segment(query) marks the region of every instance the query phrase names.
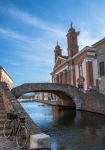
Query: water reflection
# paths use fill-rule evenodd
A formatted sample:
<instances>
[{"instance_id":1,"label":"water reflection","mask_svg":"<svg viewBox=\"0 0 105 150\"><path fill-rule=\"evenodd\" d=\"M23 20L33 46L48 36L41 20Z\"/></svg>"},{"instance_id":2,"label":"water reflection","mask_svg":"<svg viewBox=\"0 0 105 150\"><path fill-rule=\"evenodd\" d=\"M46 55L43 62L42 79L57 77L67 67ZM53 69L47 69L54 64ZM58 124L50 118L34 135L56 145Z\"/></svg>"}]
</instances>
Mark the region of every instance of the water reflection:
<instances>
[{"instance_id":1,"label":"water reflection","mask_svg":"<svg viewBox=\"0 0 105 150\"><path fill-rule=\"evenodd\" d=\"M33 102L29 103L22 103L23 106L30 115L35 122L45 133L50 135L51 136L52 144L52 149L55 150L105 150L105 116L87 112L71 110L58 111L60 110L56 107L53 107L37 103Z\"/></svg>"}]
</instances>

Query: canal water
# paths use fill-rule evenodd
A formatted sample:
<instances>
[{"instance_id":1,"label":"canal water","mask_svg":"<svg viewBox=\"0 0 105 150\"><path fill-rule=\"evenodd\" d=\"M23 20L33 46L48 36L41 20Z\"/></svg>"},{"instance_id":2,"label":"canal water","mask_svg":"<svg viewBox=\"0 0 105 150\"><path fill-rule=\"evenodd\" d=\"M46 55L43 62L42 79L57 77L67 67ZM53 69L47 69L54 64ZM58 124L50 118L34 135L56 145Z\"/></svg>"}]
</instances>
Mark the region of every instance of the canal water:
<instances>
[{"instance_id":1,"label":"canal water","mask_svg":"<svg viewBox=\"0 0 105 150\"><path fill-rule=\"evenodd\" d=\"M22 105L31 117L35 123L39 126L44 133L50 135L51 137L51 144L52 150L105 150L105 116L103 115L81 111L69 110L60 110L56 107L52 106L48 106L48 105L36 102L29 102L25 103L21 103Z\"/></svg>"}]
</instances>

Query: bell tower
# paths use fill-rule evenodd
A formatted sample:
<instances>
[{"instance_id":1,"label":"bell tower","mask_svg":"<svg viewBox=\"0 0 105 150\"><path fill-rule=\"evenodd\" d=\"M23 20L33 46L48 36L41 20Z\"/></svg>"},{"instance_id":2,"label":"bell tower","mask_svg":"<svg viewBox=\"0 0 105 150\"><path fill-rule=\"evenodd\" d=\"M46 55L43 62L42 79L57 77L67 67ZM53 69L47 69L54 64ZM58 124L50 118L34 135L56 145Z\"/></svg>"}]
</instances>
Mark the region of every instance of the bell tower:
<instances>
[{"instance_id":1,"label":"bell tower","mask_svg":"<svg viewBox=\"0 0 105 150\"><path fill-rule=\"evenodd\" d=\"M55 63L57 59L57 57L62 55L62 50L58 44L58 41L57 44L54 50L55 54Z\"/></svg>"},{"instance_id":2,"label":"bell tower","mask_svg":"<svg viewBox=\"0 0 105 150\"><path fill-rule=\"evenodd\" d=\"M77 52L78 54L78 41L77 37L79 34L79 32L76 32L74 28L73 29L72 24L71 22L71 26L69 30L68 31L67 36L66 34L67 38L67 42L68 48L67 47L68 53L68 57L73 57Z\"/></svg>"}]
</instances>

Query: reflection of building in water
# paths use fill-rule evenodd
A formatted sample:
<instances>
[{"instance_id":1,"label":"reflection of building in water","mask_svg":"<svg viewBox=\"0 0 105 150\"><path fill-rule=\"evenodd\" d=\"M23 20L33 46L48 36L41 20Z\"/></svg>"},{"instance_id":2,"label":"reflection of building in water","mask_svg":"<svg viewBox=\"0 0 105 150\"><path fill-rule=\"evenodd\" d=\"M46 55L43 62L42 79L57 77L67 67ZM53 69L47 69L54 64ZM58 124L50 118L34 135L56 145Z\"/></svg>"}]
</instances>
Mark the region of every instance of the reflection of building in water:
<instances>
[{"instance_id":1,"label":"reflection of building in water","mask_svg":"<svg viewBox=\"0 0 105 150\"><path fill-rule=\"evenodd\" d=\"M1 66L0 67L0 82L6 82L7 84L10 89L13 87L13 80L12 79L5 69Z\"/></svg>"},{"instance_id":2,"label":"reflection of building in water","mask_svg":"<svg viewBox=\"0 0 105 150\"><path fill-rule=\"evenodd\" d=\"M86 90L95 86L96 86L96 80L98 75L97 67L96 50L92 47L88 46L84 47L81 51L79 51L78 44L78 38L79 32L75 32L77 31L72 27L72 23L71 26L66 36L67 36L67 43L68 45L67 50L68 54L67 56L63 56L61 47L57 44L54 51L55 53L55 64L52 73L51 72L52 77L52 81L53 83L64 84L68 84L73 85L77 87L81 88L84 90Z\"/></svg>"},{"instance_id":3,"label":"reflection of building in water","mask_svg":"<svg viewBox=\"0 0 105 150\"><path fill-rule=\"evenodd\" d=\"M43 102L43 100L47 101L51 100L51 94L50 93L42 92L36 92L35 95L35 99L38 100L42 100Z\"/></svg>"},{"instance_id":4,"label":"reflection of building in water","mask_svg":"<svg viewBox=\"0 0 105 150\"><path fill-rule=\"evenodd\" d=\"M60 113L59 108L59 107L53 107L53 112L52 110L53 116L53 121L57 121L59 119L61 111Z\"/></svg>"},{"instance_id":5,"label":"reflection of building in water","mask_svg":"<svg viewBox=\"0 0 105 150\"><path fill-rule=\"evenodd\" d=\"M65 125L66 123L66 126L69 122L70 121L74 120L75 119L76 111L75 110L69 111L71 110L66 110L62 109L59 107L53 107L52 114L53 112L53 121L54 121L61 125ZM68 122L68 120L69 120L69 121Z\"/></svg>"}]
</instances>

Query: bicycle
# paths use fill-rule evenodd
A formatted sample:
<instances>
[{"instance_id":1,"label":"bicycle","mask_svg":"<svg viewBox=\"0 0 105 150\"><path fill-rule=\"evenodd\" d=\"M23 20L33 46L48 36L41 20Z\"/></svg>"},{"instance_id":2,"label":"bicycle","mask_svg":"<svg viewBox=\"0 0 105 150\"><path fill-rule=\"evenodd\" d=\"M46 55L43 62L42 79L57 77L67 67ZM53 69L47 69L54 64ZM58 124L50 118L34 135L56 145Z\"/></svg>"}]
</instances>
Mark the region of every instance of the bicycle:
<instances>
[{"instance_id":1,"label":"bicycle","mask_svg":"<svg viewBox=\"0 0 105 150\"><path fill-rule=\"evenodd\" d=\"M4 135L4 137L8 138L14 136L15 136L16 141L17 145L20 149L23 148L27 147L29 141L29 137L30 133L29 135L29 130L25 120L25 115L24 117L23 113L22 113L11 112L7 113L7 119L4 125L3 131Z\"/></svg>"}]
</instances>

